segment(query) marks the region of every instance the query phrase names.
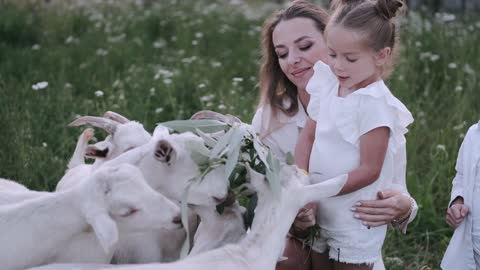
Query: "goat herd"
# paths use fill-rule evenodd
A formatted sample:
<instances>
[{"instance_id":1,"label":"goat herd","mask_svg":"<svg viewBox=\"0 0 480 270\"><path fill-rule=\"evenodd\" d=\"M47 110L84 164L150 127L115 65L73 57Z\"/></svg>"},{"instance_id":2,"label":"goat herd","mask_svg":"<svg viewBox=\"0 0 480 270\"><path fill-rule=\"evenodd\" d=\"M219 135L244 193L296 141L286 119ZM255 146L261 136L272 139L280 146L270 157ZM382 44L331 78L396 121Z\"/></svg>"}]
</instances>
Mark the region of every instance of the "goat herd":
<instances>
[{"instance_id":1,"label":"goat herd","mask_svg":"<svg viewBox=\"0 0 480 270\"><path fill-rule=\"evenodd\" d=\"M190 144L205 144L205 138L191 132L173 133L165 126L158 125L151 136L139 122L131 121L115 112L108 112L102 117L83 116L72 122L71 126L88 125L106 130L109 134L105 140L94 144L88 144L95 134L92 128L86 128L80 136L66 172L53 192L33 191L14 181L0 178L0 269L5 270L20 270L27 269L46 270L75 269L79 270L120 268L125 269L213 270L218 269L274 269L283 252L285 237L299 209L309 202L336 195L341 189L346 180L346 174L311 186L308 177L293 165L281 164L279 172L279 188L273 189L263 174L256 171L246 164L248 188L259 196L252 225L246 230L243 214L245 210L237 201L229 196L229 178L223 165L213 168L199 181L191 181L201 173L199 166L192 156ZM221 215L215 208L221 202L225 207ZM95 158L94 164L85 164L84 158ZM182 248L190 250L186 257L181 256ZM180 210L188 204L188 209Z\"/></svg>"}]
</instances>

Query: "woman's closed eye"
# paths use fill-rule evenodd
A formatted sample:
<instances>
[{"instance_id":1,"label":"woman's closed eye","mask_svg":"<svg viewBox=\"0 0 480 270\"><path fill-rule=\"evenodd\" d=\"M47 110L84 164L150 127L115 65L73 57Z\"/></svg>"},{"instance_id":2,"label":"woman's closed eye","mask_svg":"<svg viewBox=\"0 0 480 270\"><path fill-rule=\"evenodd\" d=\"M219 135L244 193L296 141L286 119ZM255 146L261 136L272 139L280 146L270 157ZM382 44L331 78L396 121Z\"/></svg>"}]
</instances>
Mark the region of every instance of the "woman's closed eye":
<instances>
[{"instance_id":1,"label":"woman's closed eye","mask_svg":"<svg viewBox=\"0 0 480 270\"><path fill-rule=\"evenodd\" d=\"M346 60L349 62L354 63L359 59L354 59L352 58L346 57Z\"/></svg>"},{"instance_id":2,"label":"woman's closed eye","mask_svg":"<svg viewBox=\"0 0 480 270\"><path fill-rule=\"evenodd\" d=\"M302 51L306 51L310 49L313 45L314 44L309 43L311 44L308 44L304 46L299 47L300 50Z\"/></svg>"}]
</instances>

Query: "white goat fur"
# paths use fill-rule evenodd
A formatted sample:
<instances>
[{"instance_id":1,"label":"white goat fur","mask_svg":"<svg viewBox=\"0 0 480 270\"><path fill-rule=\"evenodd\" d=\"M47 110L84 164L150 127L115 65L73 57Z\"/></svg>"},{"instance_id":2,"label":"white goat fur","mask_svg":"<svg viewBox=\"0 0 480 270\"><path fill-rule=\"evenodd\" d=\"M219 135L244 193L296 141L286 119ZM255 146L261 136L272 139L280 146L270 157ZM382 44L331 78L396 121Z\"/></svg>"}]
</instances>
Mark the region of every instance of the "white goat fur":
<instances>
[{"instance_id":1,"label":"white goat fur","mask_svg":"<svg viewBox=\"0 0 480 270\"><path fill-rule=\"evenodd\" d=\"M246 230L244 216L246 209L239 205L238 201L236 201L230 206L226 206L222 214L219 214L214 208L202 206L193 206L192 208L195 213L199 215L201 221L195 233L193 247L188 256L192 256L229 244L236 243L245 236Z\"/></svg>"},{"instance_id":2,"label":"white goat fur","mask_svg":"<svg viewBox=\"0 0 480 270\"><path fill-rule=\"evenodd\" d=\"M138 166L149 183L153 188L173 200L178 202L182 199L182 195L187 186L191 185L187 199L189 204L208 206L214 209L216 204L227 196L229 183L223 166L215 169L211 172L201 181L190 181L200 174L198 166L192 159L188 144L193 142L204 143L201 138L189 132L178 134L169 134L166 128L160 126L155 129L153 137L149 143L127 152L112 160L106 162L105 165L112 164L130 163ZM115 263L140 263L165 262L177 260L180 254L180 249L186 237L186 232L182 230L171 231L159 230L154 232L131 235L122 239L115 256ZM189 215L190 234L193 238L197 226L196 219L193 215Z\"/></svg>"},{"instance_id":3,"label":"white goat fur","mask_svg":"<svg viewBox=\"0 0 480 270\"><path fill-rule=\"evenodd\" d=\"M129 165L101 168L80 184L66 191L47 194L17 203L0 206L0 263L2 269L11 270L23 269L44 264L61 261L61 256L64 250L76 236L88 230L93 229L97 239L107 256L112 253L113 247L118 242L118 231L138 231L161 228L175 228L179 226L172 222L174 218L179 215L179 207L160 194L152 190L146 183L138 169Z\"/></svg>"},{"instance_id":4,"label":"white goat fur","mask_svg":"<svg viewBox=\"0 0 480 270\"><path fill-rule=\"evenodd\" d=\"M324 182L312 185L303 185L301 179L308 177L291 166L283 166L280 173L281 181L281 189L279 194L274 194L263 176L249 169L252 184L258 195L258 202L251 230L238 244L232 244L172 263L162 264L129 265L116 267L116 269L131 270L200 270L204 269L215 270L274 269L278 259L281 255L286 235L299 209L307 203L338 194L347 180L347 175L342 175ZM110 265L74 265L55 265L50 268L46 267L41 270L51 270L74 269L82 270L105 269L111 269Z\"/></svg>"}]
</instances>

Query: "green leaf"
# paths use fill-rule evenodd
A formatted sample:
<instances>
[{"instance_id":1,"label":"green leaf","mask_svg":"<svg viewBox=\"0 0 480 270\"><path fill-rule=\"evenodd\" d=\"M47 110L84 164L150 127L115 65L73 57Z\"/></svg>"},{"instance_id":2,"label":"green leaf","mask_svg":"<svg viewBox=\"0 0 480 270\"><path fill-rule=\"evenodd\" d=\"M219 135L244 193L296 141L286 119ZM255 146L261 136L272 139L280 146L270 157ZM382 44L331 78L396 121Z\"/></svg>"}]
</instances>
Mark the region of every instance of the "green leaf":
<instances>
[{"instance_id":1,"label":"green leaf","mask_svg":"<svg viewBox=\"0 0 480 270\"><path fill-rule=\"evenodd\" d=\"M259 137L254 137L253 142L254 148L259 158L264 164L267 169L269 169L269 165L267 161L267 151L265 147L263 146L258 138Z\"/></svg>"},{"instance_id":2,"label":"green leaf","mask_svg":"<svg viewBox=\"0 0 480 270\"><path fill-rule=\"evenodd\" d=\"M287 152L286 157L286 164L289 165L294 165L295 163L295 158L291 152Z\"/></svg>"},{"instance_id":3,"label":"green leaf","mask_svg":"<svg viewBox=\"0 0 480 270\"><path fill-rule=\"evenodd\" d=\"M274 195L279 195L280 193L280 184L279 180L280 166L279 160L274 157L271 150L269 150L267 158L267 162L269 166L269 167L266 172L266 177L268 181Z\"/></svg>"},{"instance_id":4,"label":"green leaf","mask_svg":"<svg viewBox=\"0 0 480 270\"><path fill-rule=\"evenodd\" d=\"M206 148L202 141L196 141L192 140L187 142L186 145L191 154L191 158L195 161L198 166L205 166L209 163L210 149Z\"/></svg>"},{"instance_id":5,"label":"green leaf","mask_svg":"<svg viewBox=\"0 0 480 270\"><path fill-rule=\"evenodd\" d=\"M230 139L232 136L235 129L233 128L231 128L228 132L219 139L217 143L212 150L210 155L210 159L219 158L223 155L221 153L225 154L224 153L225 149L229 143Z\"/></svg>"},{"instance_id":6,"label":"green leaf","mask_svg":"<svg viewBox=\"0 0 480 270\"><path fill-rule=\"evenodd\" d=\"M238 163L238 159L240 152L241 145L239 143L233 150L229 152L228 158L226 163L225 166L225 175L229 178L235 168L237 163Z\"/></svg>"},{"instance_id":7,"label":"green leaf","mask_svg":"<svg viewBox=\"0 0 480 270\"><path fill-rule=\"evenodd\" d=\"M217 141L208 134L205 133L200 130L201 129L196 128L195 133L199 135L204 141L207 146L211 148L213 148L217 143Z\"/></svg>"},{"instance_id":8,"label":"green leaf","mask_svg":"<svg viewBox=\"0 0 480 270\"><path fill-rule=\"evenodd\" d=\"M211 133L225 130L228 126L228 124L215 120L176 120L160 123L159 124L181 133L187 131L194 132L198 129L206 133Z\"/></svg>"}]
</instances>

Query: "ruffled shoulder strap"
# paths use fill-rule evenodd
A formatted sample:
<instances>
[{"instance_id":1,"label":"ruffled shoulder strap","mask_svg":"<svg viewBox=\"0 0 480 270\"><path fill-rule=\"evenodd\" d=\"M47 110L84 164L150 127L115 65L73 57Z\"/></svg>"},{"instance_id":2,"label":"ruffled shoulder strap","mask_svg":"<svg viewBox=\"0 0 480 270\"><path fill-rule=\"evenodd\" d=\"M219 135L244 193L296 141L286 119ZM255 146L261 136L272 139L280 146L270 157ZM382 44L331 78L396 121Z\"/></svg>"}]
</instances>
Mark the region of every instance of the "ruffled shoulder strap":
<instances>
[{"instance_id":1,"label":"ruffled shoulder strap","mask_svg":"<svg viewBox=\"0 0 480 270\"><path fill-rule=\"evenodd\" d=\"M312 77L309 81L306 87L306 91L310 94L310 100L309 105L307 108L307 113L315 120L316 116L319 110L318 103L333 91L338 90L338 81L336 77L332 71L331 71L330 67L321 61L315 62L314 68L314 73Z\"/></svg>"},{"instance_id":2,"label":"ruffled shoulder strap","mask_svg":"<svg viewBox=\"0 0 480 270\"><path fill-rule=\"evenodd\" d=\"M353 144L356 144L361 136L374 128L382 126L386 126L391 129L390 136L390 144L395 153L400 146L405 144L405 135L408 131L407 126L413 122L413 116L403 103L392 94L383 81L378 81L364 88L357 90L345 98L344 106L335 110L336 124L339 131L344 139Z\"/></svg>"}]
</instances>

